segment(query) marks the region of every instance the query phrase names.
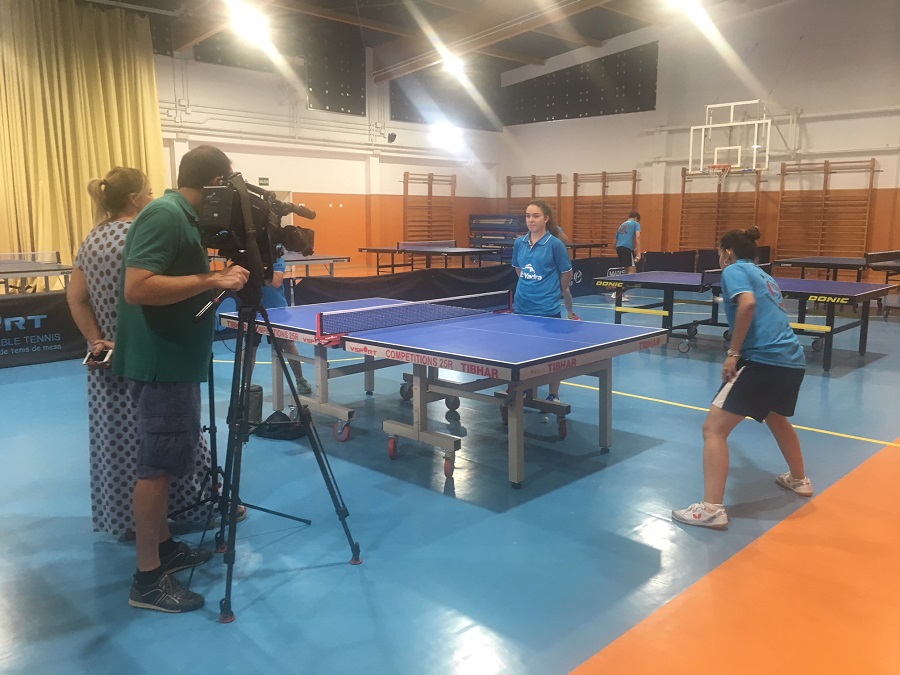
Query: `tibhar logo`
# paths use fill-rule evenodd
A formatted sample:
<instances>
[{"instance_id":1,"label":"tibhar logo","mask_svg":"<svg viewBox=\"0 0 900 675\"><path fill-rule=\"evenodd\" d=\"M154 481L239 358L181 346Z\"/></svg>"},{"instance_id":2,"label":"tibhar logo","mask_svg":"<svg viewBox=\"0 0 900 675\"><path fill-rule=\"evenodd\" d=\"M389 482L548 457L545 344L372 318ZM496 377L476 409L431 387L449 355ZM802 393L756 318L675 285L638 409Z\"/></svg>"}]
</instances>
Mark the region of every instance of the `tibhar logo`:
<instances>
[{"instance_id":1,"label":"tibhar logo","mask_svg":"<svg viewBox=\"0 0 900 675\"><path fill-rule=\"evenodd\" d=\"M28 330L29 324L35 329L40 329L42 326L42 320L48 318L48 315L31 315L24 317L10 317L0 318L0 324L4 331L21 330Z\"/></svg>"},{"instance_id":2,"label":"tibhar logo","mask_svg":"<svg viewBox=\"0 0 900 675\"><path fill-rule=\"evenodd\" d=\"M521 278L528 280L542 281L543 275L538 275L530 263L526 264L521 273Z\"/></svg>"}]
</instances>

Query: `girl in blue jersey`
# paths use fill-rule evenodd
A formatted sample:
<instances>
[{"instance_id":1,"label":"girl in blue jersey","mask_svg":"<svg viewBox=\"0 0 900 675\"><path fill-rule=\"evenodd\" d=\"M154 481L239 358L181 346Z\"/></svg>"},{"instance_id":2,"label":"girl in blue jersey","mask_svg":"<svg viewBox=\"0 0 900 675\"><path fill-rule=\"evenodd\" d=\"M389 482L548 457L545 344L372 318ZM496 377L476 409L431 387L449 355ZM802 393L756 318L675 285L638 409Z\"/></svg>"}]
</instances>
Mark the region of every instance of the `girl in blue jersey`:
<instances>
[{"instance_id":1,"label":"girl in blue jersey","mask_svg":"<svg viewBox=\"0 0 900 675\"><path fill-rule=\"evenodd\" d=\"M526 224L529 232L515 240L512 261L519 277L514 299L514 311L518 314L560 318L560 295L568 318L574 319L573 302L569 286L572 279L572 264L565 246L559 239L547 230L560 230L553 221L552 210L545 200L535 199L530 202L526 209ZM550 383L550 395L547 400L557 401L560 382Z\"/></svg>"},{"instance_id":2,"label":"girl in blue jersey","mask_svg":"<svg viewBox=\"0 0 900 675\"><path fill-rule=\"evenodd\" d=\"M754 264L756 252L755 241L761 236L757 227L746 230L733 230L722 236L719 246L723 303L732 338L722 371L722 385L713 401L703 427L704 449L704 501L672 512L673 519L686 524L722 529L729 523L723 503L729 464L728 435L746 416L767 423L788 465L789 471L774 477L777 484L804 497L812 496L813 490L804 468L804 461L798 437L788 418L793 415L799 390L805 371L805 360L802 348L789 323L781 292L775 280Z\"/></svg>"}]
</instances>

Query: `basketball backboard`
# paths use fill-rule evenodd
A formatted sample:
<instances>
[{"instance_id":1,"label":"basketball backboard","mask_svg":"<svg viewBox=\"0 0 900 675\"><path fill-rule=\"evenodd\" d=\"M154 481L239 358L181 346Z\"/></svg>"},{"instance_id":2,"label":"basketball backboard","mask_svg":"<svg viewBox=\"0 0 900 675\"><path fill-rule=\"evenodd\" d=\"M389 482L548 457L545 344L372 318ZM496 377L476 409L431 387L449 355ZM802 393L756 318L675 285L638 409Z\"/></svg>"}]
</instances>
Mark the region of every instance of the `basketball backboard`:
<instances>
[{"instance_id":1,"label":"basketball backboard","mask_svg":"<svg viewBox=\"0 0 900 675\"><path fill-rule=\"evenodd\" d=\"M693 174L709 174L711 165L731 165L730 174L768 169L771 121L759 100L706 105L705 124L691 127L688 173Z\"/></svg>"}]
</instances>

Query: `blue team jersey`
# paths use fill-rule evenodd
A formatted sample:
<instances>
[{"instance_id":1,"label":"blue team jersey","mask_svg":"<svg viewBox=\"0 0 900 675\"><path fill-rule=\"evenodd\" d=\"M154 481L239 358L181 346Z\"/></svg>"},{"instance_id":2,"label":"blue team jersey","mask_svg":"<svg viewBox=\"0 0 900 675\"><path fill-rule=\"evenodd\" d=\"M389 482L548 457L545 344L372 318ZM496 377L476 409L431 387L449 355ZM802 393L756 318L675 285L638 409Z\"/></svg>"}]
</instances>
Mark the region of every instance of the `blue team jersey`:
<instances>
[{"instance_id":1,"label":"blue team jersey","mask_svg":"<svg viewBox=\"0 0 900 675\"><path fill-rule=\"evenodd\" d=\"M634 250L635 246L636 233L641 231L640 223L632 219L629 219L619 226L616 235L616 247L625 247Z\"/></svg>"},{"instance_id":2,"label":"blue team jersey","mask_svg":"<svg viewBox=\"0 0 900 675\"><path fill-rule=\"evenodd\" d=\"M532 246L529 233L515 240L511 265L521 270L514 300L515 313L539 316L552 316L560 313L560 298L561 294L560 275L572 269L572 264L564 244L557 238L548 233Z\"/></svg>"},{"instance_id":3,"label":"blue team jersey","mask_svg":"<svg viewBox=\"0 0 900 675\"><path fill-rule=\"evenodd\" d=\"M756 307L752 323L742 346L742 356L754 362L792 368L805 368L805 357L802 348L790 325L782 294L774 279L748 259L741 259L723 269L721 280L724 309L729 326L733 331L737 306L736 297L742 293L752 292L756 300Z\"/></svg>"},{"instance_id":4,"label":"blue team jersey","mask_svg":"<svg viewBox=\"0 0 900 675\"><path fill-rule=\"evenodd\" d=\"M266 284L262 289L262 306L268 309L287 307L288 305L284 292L284 285L277 288ZM273 264L273 272L279 272L284 273L286 270L285 262L283 257L278 257Z\"/></svg>"}]
</instances>

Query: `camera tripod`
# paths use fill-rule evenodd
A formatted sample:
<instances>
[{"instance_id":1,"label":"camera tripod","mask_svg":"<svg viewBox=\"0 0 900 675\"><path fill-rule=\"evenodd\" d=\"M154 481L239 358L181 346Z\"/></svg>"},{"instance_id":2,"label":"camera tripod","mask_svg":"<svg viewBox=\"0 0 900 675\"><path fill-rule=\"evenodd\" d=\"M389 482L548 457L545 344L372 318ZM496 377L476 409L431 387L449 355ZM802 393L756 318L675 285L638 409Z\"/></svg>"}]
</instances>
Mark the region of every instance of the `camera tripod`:
<instances>
[{"instance_id":1,"label":"camera tripod","mask_svg":"<svg viewBox=\"0 0 900 675\"><path fill-rule=\"evenodd\" d=\"M244 502L240 497L240 485L243 447L254 427L249 420L249 387L254 363L248 356L254 354L251 341L255 339L257 316L261 315L269 335L273 336L273 329L266 311L258 302L245 302L242 291L238 296L238 324L233 374L227 420L229 432L220 501L221 522L215 539L217 550L224 553L224 561L227 567L225 595L220 602L220 622L229 623L235 620L231 602L236 544L236 521L238 506L242 504L247 508L310 525L310 520ZM301 405L294 380L277 340L272 339L272 346L287 382L298 413L298 421L309 442L351 550L351 564L361 564L359 544L353 539L346 521L349 514L317 432L308 407Z\"/></svg>"},{"instance_id":2,"label":"camera tripod","mask_svg":"<svg viewBox=\"0 0 900 675\"><path fill-rule=\"evenodd\" d=\"M217 441L215 414L214 372L212 359L210 359L208 374L208 391L209 425L202 428L201 432L209 432L210 465L206 469L202 478L195 501L182 508L168 514L169 518L174 521L181 515L195 510L205 505L210 505L202 515L205 530L215 510L216 505L220 503L220 489L221 485L219 481L222 471L218 464Z\"/></svg>"}]
</instances>

